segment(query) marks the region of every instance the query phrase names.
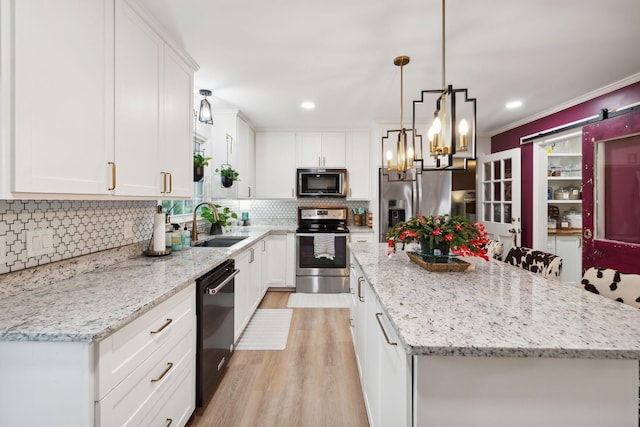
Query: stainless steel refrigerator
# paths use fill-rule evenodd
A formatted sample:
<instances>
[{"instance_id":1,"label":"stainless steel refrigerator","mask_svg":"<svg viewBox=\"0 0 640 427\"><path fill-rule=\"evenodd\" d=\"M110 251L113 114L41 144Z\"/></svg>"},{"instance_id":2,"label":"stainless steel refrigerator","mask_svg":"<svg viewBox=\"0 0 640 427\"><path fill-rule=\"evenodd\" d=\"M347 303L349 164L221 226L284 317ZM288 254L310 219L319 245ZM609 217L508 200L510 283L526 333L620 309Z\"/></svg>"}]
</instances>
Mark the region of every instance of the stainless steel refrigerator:
<instances>
[{"instance_id":1,"label":"stainless steel refrigerator","mask_svg":"<svg viewBox=\"0 0 640 427\"><path fill-rule=\"evenodd\" d=\"M426 171L416 175L415 170L406 172L407 178L403 181L389 181L388 177L382 173L382 169L379 169L379 242L386 242L385 234L399 221L403 221L419 214L426 215L451 214L452 171ZM392 179L397 179L397 173L390 172Z\"/></svg>"}]
</instances>

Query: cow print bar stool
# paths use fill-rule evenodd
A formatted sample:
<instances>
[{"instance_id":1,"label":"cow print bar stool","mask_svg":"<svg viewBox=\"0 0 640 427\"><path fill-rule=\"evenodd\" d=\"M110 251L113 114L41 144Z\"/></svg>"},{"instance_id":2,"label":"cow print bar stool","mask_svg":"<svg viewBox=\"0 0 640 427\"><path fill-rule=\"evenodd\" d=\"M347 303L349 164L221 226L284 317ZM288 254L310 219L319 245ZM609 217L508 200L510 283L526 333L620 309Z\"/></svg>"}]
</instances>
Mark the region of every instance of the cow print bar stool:
<instances>
[{"instance_id":1,"label":"cow print bar stool","mask_svg":"<svg viewBox=\"0 0 640 427\"><path fill-rule=\"evenodd\" d=\"M562 258L552 254L523 247L512 247L506 256L504 261L508 263L540 275L544 277L559 280L562 267Z\"/></svg>"}]
</instances>

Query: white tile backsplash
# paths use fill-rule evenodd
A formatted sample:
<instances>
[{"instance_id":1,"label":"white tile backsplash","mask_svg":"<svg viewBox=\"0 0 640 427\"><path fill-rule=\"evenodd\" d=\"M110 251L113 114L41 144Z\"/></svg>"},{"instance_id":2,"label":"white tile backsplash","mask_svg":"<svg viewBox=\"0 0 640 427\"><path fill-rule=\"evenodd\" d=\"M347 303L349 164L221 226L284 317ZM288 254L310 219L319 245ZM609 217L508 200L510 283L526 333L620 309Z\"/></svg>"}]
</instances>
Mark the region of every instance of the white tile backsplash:
<instances>
[{"instance_id":1,"label":"white tile backsplash","mask_svg":"<svg viewBox=\"0 0 640 427\"><path fill-rule=\"evenodd\" d=\"M17 271L28 268L139 242L150 239L152 229L152 220L156 207L156 201L56 201L34 200L0 200L0 238L4 238L6 251L4 261L0 266L0 274ZM53 237L54 253L32 257L28 257L26 245L26 230L53 228ZM125 220L131 221L134 225L133 237L125 240L123 225Z\"/></svg>"},{"instance_id":2,"label":"white tile backsplash","mask_svg":"<svg viewBox=\"0 0 640 427\"><path fill-rule=\"evenodd\" d=\"M148 240L151 236L153 225L153 215L156 209L157 201L88 201L0 200L0 239L4 239L5 254L4 261L0 263L0 274L8 273L119 247ZM369 201L349 201L342 199L321 199L311 198L288 200L214 200L216 204L229 207L239 215L243 211L249 211L251 220L297 220L297 207L302 206L346 206L350 213L352 208L368 208ZM52 227L54 253L32 257L28 257L26 245L26 231ZM125 221L133 223L133 238L125 238L124 226Z\"/></svg>"}]
</instances>

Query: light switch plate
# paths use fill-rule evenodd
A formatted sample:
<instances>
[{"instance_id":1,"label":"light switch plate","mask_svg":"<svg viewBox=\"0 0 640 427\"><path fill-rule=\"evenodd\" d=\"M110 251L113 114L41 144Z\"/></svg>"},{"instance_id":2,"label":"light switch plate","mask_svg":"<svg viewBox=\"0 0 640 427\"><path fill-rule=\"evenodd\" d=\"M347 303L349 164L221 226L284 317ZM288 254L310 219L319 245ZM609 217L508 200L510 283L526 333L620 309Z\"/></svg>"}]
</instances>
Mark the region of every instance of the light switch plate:
<instances>
[{"instance_id":1,"label":"light switch plate","mask_svg":"<svg viewBox=\"0 0 640 427\"><path fill-rule=\"evenodd\" d=\"M31 258L54 252L53 241L53 229L49 228L44 229L28 230L26 232L26 238L27 256Z\"/></svg>"}]
</instances>

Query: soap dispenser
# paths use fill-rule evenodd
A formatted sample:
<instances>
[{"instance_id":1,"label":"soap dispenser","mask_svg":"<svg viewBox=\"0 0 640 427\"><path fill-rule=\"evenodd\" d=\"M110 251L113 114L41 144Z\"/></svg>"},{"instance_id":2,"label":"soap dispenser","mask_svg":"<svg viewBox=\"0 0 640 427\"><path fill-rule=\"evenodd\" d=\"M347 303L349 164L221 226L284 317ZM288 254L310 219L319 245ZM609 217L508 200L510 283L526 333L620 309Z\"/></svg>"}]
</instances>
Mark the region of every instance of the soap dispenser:
<instances>
[{"instance_id":1,"label":"soap dispenser","mask_svg":"<svg viewBox=\"0 0 640 427\"><path fill-rule=\"evenodd\" d=\"M181 233L181 238L182 248L186 248L190 247L191 238L191 234L186 225L185 223L183 231Z\"/></svg>"},{"instance_id":2,"label":"soap dispenser","mask_svg":"<svg viewBox=\"0 0 640 427\"><path fill-rule=\"evenodd\" d=\"M178 251L182 249L182 233L181 233L179 224L172 224L174 230L171 234L171 247L172 251Z\"/></svg>"}]
</instances>

